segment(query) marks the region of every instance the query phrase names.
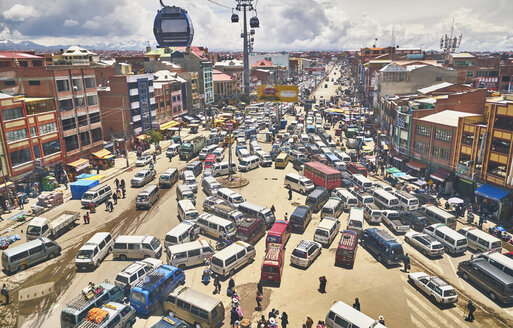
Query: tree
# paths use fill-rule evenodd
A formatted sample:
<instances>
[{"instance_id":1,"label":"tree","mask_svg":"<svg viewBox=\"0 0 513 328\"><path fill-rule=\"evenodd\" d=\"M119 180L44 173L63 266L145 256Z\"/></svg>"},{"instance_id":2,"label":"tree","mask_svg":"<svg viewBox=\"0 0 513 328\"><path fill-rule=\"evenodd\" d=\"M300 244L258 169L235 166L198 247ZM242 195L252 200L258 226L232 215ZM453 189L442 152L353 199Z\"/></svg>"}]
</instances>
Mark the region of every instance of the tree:
<instances>
[{"instance_id":1,"label":"tree","mask_svg":"<svg viewBox=\"0 0 513 328\"><path fill-rule=\"evenodd\" d=\"M159 131L151 130L144 133L150 138L150 142L154 144L155 145L155 149L159 144L161 140L162 142L162 136L160 132Z\"/></svg>"},{"instance_id":2,"label":"tree","mask_svg":"<svg viewBox=\"0 0 513 328\"><path fill-rule=\"evenodd\" d=\"M246 105L250 105L251 101L251 100L250 96L246 94L242 94L241 96L240 94L239 100L240 102L244 102Z\"/></svg>"}]
</instances>

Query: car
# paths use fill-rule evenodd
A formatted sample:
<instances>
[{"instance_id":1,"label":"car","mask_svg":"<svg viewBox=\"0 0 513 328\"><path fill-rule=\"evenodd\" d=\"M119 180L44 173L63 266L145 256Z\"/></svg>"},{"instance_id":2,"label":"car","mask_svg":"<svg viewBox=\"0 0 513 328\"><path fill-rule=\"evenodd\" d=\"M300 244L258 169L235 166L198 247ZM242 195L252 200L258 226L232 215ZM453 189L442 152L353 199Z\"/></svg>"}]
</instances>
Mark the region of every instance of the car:
<instances>
[{"instance_id":1,"label":"car","mask_svg":"<svg viewBox=\"0 0 513 328\"><path fill-rule=\"evenodd\" d=\"M355 149L357 148L359 144L358 140L353 138L354 139L348 139L346 143L346 147L349 149Z\"/></svg>"},{"instance_id":2,"label":"car","mask_svg":"<svg viewBox=\"0 0 513 328\"><path fill-rule=\"evenodd\" d=\"M139 158L136 162L136 166L141 167L145 166L152 162L152 156L148 155L146 155L139 157Z\"/></svg>"},{"instance_id":3,"label":"car","mask_svg":"<svg viewBox=\"0 0 513 328\"><path fill-rule=\"evenodd\" d=\"M299 267L306 268L321 254L322 246L320 243L314 241L308 240L301 240L298 245L293 251L291 255L291 265L297 266Z\"/></svg>"},{"instance_id":4,"label":"car","mask_svg":"<svg viewBox=\"0 0 513 328\"><path fill-rule=\"evenodd\" d=\"M145 185L149 182L155 179L156 173L156 171L152 169L151 170L147 169L143 170L142 170L135 174L135 175L131 180L131 186L134 187L141 187Z\"/></svg>"},{"instance_id":5,"label":"car","mask_svg":"<svg viewBox=\"0 0 513 328\"><path fill-rule=\"evenodd\" d=\"M434 238L426 234L413 231L406 233L405 237L405 241L420 251L426 256L442 256L444 253L444 248L442 244Z\"/></svg>"},{"instance_id":6,"label":"car","mask_svg":"<svg viewBox=\"0 0 513 328\"><path fill-rule=\"evenodd\" d=\"M179 144L173 144L169 146L166 151L166 157L167 157L171 160L172 158L178 154L178 150L180 146Z\"/></svg>"},{"instance_id":7,"label":"car","mask_svg":"<svg viewBox=\"0 0 513 328\"><path fill-rule=\"evenodd\" d=\"M433 302L438 304L445 305L455 303L458 301L458 296L455 291L453 287L440 278L436 276L431 276L423 272L416 272L408 274L409 281L416 287L428 295L428 296Z\"/></svg>"}]
</instances>

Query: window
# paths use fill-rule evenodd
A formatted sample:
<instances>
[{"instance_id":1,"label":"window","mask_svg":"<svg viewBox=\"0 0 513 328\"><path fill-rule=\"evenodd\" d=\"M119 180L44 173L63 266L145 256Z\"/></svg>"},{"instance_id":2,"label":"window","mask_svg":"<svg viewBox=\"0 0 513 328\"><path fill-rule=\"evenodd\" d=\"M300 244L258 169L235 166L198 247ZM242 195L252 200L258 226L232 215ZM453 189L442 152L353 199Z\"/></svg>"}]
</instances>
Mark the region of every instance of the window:
<instances>
[{"instance_id":1,"label":"window","mask_svg":"<svg viewBox=\"0 0 513 328\"><path fill-rule=\"evenodd\" d=\"M100 122L100 113L98 112L94 113L92 113L89 115L89 119L91 124L95 123Z\"/></svg>"},{"instance_id":2,"label":"window","mask_svg":"<svg viewBox=\"0 0 513 328\"><path fill-rule=\"evenodd\" d=\"M16 84L15 80L5 80L4 83L5 86L12 86L16 85Z\"/></svg>"},{"instance_id":3,"label":"window","mask_svg":"<svg viewBox=\"0 0 513 328\"><path fill-rule=\"evenodd\" d=\"M96 88L95 79L94 77L88 77L84 79L85 81L85 86L87 89L92 88Z\"/></svg>"},{"instance_id":4,"label":"window","mask_svg":"<svg viewBox=\"0 0 513 328\"><path fill-rule=\"evenodd\" d=\"M434 146L433 149L433 156L438 157L444 159L449 159L450 151L449 149L437 146Z\"/></svg>"},{"instance_id":5,"label":"window","mask_svg":"<svg viewBox=\"0 0 513 328\"><path fill-rule=\"evenodd\" d=\"M199 256L201 252L199 249L195 249L197 250L192 250L188 251L188 256L191 257L195 256Z\"/></svg>"},{"instance_id":6,"label":"window","mask_svg":"<svg viewBox=\"0 0 513 328\"><path fill-rule=\"evenodd\" d=\"M235 262L236 261L236 257L235 255L229 258L225 261L226 266L228 266Z\"/></svg>"},{"instance_id":7,"label":"window","mask_svg":"<svg viewBox=\"0 0 513 328\"><path fill-rule=\"evenodd\" d=\"M139 244L135 244L129 243L128 245L128 249L131 250L138 250L140 249L140 245Z\"/></svg>"},{"instance_id":8,"label":"window","mask_svg":"<svg viewBox=\"0 0 513 328\"><path fill-rule=\"evenodd\" d=\"M429 137L430 135L431 129L425 126L421 125L416 125L416 134L418 135L425 136Z\"/></svg>"},{"instance_id":9,"label":"window","mask_svg":"<svg viewBox=\"0 0 513 328\"><path fill-rule=\"evenodd\" d=\"M83 90L82 78L72 78L73 87L75 91L79 91Z\"/></svg>"},{"instance_id":10,"label":"window","mask_svg":"<svg viewBox=\"0 0 513 328\"><path fill-rule=\"evenodd\" d=\"M73 109L73 102L71 98L69 99L63 100L59 100L59 106L61 110L61 111L65 111Z\"/></svg>"},{"instance_id":11,"label":"window","mask_svg":"<svg viewBox=\"0 0 513 328\"><path fill-rule=\"evenodd\" d=\"M502 164L489 160L487 168L487 173L490 174L504 178L506 177L507 173L506 169L506 165Z\"/></svg>"},{"instance_id":12,"label":"window","mask_svg":"<svg viewBox=\"0 0 513 328\"><path fill-rule=\"evenodd\" d=\"M91 106L98 105L98 96L96 95L90 95L92 96L87 96L87 102L88 106Z\"/></svg>"},{"instance_id":13,"label":"window","mask_svg":"<svg viewBox=\"0 0 513 328\"><path fill-rule=\"evenodd\" d=\"M75 118L68 118L70 119L66 119L62 120L62 127L64 131L74 129L76 128L76 123Z\"/></svg>"},{"instance_id":14,"label":"window","mask_svg":"<svg viewBox=\"0 0 513 328\"><path fill-rule=\"evenodd\" d=\"M468 78L472 78L474 76L474 72L472 71L467 71L466 74L467 79Z\"/></svg>"},{"instance_id":15,"label":"window","mask_svg":"<svg viewBox=\"0 0 513 328\"><path fill-rule=\"evenodd\" d=\"M73 136L65 137L64 139L66 151L69 152L75 150L79 148L78 140L78 136L76 135L71 135Z\"/></svg>"},{"instance_id":16,"label":"window","mask_svg":"<svg viewBox=\"0 0 513 328\"><path fill-rule=\"evenodd\" d=\"M9 153L11 161L13 167L29 162L32 160L31 155L30 148L26 148L20 150L12 151Z\"/></svg>"},{"instance_id":17,"label":"window","mask_svg":"<svg viewBox=\"0 0 513 328\"><path fill-rule=\"evenodd\" d=\"M40 60L33 60L32 63L33 67L41 67L42 65L42 61Z\"/></svg>"},{"instance_id":18,"label":"window","mask_svg":"<svg viewBox=\"0 0 513 328\"><path fill-rule=\"evenodd\" d=\"M85 101L83 96L76 96L75 99L75 106L78 108L84 107L85 105Z\"/></svg>"},{"instance_id":19,"label":"window","mask_svg":"<svg viewBox=\"0 0 513 328\"><path fill-rule=\"evenodd\" d=\"M178 299L177 304L178 307L183 309L189 312L190 312L191 306L190 304L185 302L181 300L179 300Z\"/></svg>"},{"instance_id":20,"label":"window","mask_svg":"<svg viewBox=\"0 0 513 328\"><path fill-rule=\"evenodd\" d=\"M56 81L57 87L57 91L60 92L69 91L70 89L69 80L65 79L67 80L58 80Z\"/></svg>"},{"instance_id":21,"label":"window","mask_svg":"<svg viewBox=\"0 0 513 328\"><path fill-rule=\"evenodd\" d=\"M23 117L23 112L22 107L15 107L17 108L12 108L6 109L2 111L2 116L4 121L16 119Z\"/></svg>"},{"instance_id":22,"label":"window","mask_svg":"<svg viewBox=\"0 0 513 328\"><path fill-rule=\"evenodd\" d=\"M491 150L495 152L501 153L507 155L509 155L510 150L511 146L511 142L508 140L501 139L497 138L493 138L491 142Z\"/></svg>"},{"instance_id":23,"label":"window","mask_svg":"<svg viewBox=\"0 0 513 328\"><path fill-rule=\"evenodd\" d=\"M90 144L91 143L90 138L89 132L83 132L79 134L80 136L80 141L82 146L85 146Z\"/></svg>"},{"instance_id":24,"label":"window","mask_svg":"<svg viewBox=\"0 0 513 328\"><path fill-rule=\"evenodd\" d=\"M29 127L30 132L30 136L33 137L37 136L36 129L36 128L32 126L33 127Z\"/></svg>"},{"instance_id":25,"label":"window","mask_svg":"<svg viewBox=\"0 0 513 328\"><path fill-rule=\"evenodd\" d=\"M510 76L502 76L502 77L501 81L504 82L509 82L510 80Z\"/></svg>"},{"instance_id":26,"label":"window","mask_svg":"<svg viewBox=\"0 0 513 328\"><path fill-rule=\"evenodd\" d=\"M423 153L428 153L429 151L429 144L427 143L422 142L418 141L415 141L414 144L414 150Z\"/></svg>"},{"instance_id":27,"label":"window","mask_svg":"<svg viewBox=\"0 0 513 328\"><path fill-rule=\"evenodd\" d=\"M22 129L6 132L6 138L8 143L13 142L28 138L27 137L27 130L24 128Z\"/></svg>"},{"instance_id":28,"label":"window","mask_svg":"<svg viewBox=\"0 0 513 328\"><path fill-rule=\"evenodd\" d=\"M40 134L41 135L49 133L56 132L57 130L57 126L55 122L51 122L51 123L44 124L39 126L39 130Z\"/></svg>"},{"instance_id":29,"label":"window","mask_svg":"<svg viewBox=\"0 0 513 328\"><path fill-rule=\"evenodd\" d=\"M81 126L87 126L88 124L88 119L87 115L83 115L78 117L78 124L79 128Z\"/></svg>"},{"instance_id":30,"label":"window","mask_svg":"<svg viewBox=\"0 0 513 328\"><path fill-rule=\"evenodd\" d=\"M34 145L33 148L34 154L34 158L36 159L41 158L40 152L39 145Z\"/></svg>"},{"instance_id":31,"label":"window","mask_svg":"<svg viewBox=\"0 0 513 328\"><path fill-rule=\"evenodd\" d=\"M48 142L42 144L43 152L44 156L47 156L55 153L60 152L60 143L58 139L56 140L55 140Z\"/></svg>"},{"instance_id":32,"label":"window","mask_svg":"<svg viewBox=\"0 0 513 328\"><path fill-rule=\"evenodd\" d=\"M38 80L30 80L29 83L29 85L33 86L40 85L40 81Z\"/></svg>"},{"instance_id":33,"label":"window","mask_svg":"<svg viewBox=\"0 0 513 328\"><path fill-rule=\"evenodd\" d=\"M469 132L463 132L462 139L461 143L467 145L472 146L474 141L474 134Z\"/></svg>"},{"instance_id":34,"label":"window","mask_svg":"<svg viewBox=\"0 0 513 328\"><path fill-rule=\"evenodd\" d=\"M440 129L436 129L435 132L435 139L447 142L450 142L452 137L452 132L450 131Z\"/></svg>"},{"instance_id":35,"label":"window","mask_svg":"<svg viewBox=\"0 0 513 328\"><path fill-rule=\"evenodd\" d=\"M91 130L91 134L93 143L95 143L103 140L102 137L102 129L100 128L95 129Z\"/></svg>"}]
</instances>

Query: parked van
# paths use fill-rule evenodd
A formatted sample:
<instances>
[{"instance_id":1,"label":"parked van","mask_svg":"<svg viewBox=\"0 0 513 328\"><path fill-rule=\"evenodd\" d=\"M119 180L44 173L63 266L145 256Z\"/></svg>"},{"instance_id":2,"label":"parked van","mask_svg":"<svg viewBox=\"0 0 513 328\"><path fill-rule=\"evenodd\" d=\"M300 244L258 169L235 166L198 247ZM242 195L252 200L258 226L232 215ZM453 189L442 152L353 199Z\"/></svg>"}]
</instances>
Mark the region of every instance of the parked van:
<instances>
[{"instance_id":1,"label":"parked van","mask_svg":"<svg viewBox=\"0 0 513 328\"><path fill-rule=\"evenodd\" d=\"M476 227L465 227L458 230L458 234L459 233L467 238L468 248L474 249L475 251L479 252L498 251L500 254L502 251L502 244L501 240L481 230Z\"/></svg>"},{"instance_id":2,"label":"parked van","mask_svg":"<svg viewBox=\"0 0 513 328\"><path fill-rule=\"evenodd\" d=\"M466 250L468 245L466 237L457 232L443 224L437 223L439 224L433 224L424 228L423 232L433 237L443 244L446 251L453 254L464 253Z\"/></svg>"},{"instance_id":3,"label":"parked van","mask_svg":"<svg viewBox=\"0 0 513 328\"><path fill-rule=\"evenodd\" d=\"M301 134L301 143L305 144L308 143L309 143L309 138L308 134Z\"/></svg>"},{"instance_id":4,"label":"parked van","mask_svg":"<svg viewBox=\"0 0 513 328\"><path fill-rule=\"evenodd\" d=\"M92 236L79 250L76 256L75 261L76 266L77 270L89 270L97 268L99 265L105 258L113 249L113 240L111 234L107 232L99 232Z\"/></svg>"},{"instance_id":5,"label":"parked van","mask_svg":"<svg viewBox=\"0 0 513 328\"><path fill-rule=\"evenodd\" d=\"M348 223L347 230L351 230L356 232L359 234L363 231L364 217L364 213L362 208L358 207L352 207L349 212Z\"/></svg>"},{"instance_id":6,"label":"parked van","mask_svg":"<svg viewBox=\"0 0 513 328\"><path fill-rule=\"evenodd\" d=\"M288 154L284 152L282 152L276 157L275 162L275 168L286 168L287 165L289 161Z\"/></svg>"},{"instance_id":7,"label":"parked van","mask_svg":"<svg viewBox=\"0 0 513 328\"><path fill-rule=\"evenodd\" d=\"M366 192L361 193L359 192L354 191L353 194L357 199L358 203L358 206L362 207L367 204L371 204L374 203L374 199L372 195Z\"/></svg>"},{"instance_id":8,"label":"parked van","mask_svg":"<svg viewBox=\"0 0 513 328\"><path fill-rule=\"evenodd\" d=\"M483 259L491 264L500 270L513 277L513 259L497 251L491 251L476 255L473 259Z\"/></svg>"},{"instance_id":9,"label":"parked van","mask_svg":"<svg viewBox=\"0 0 513 328\"><path fill-rule=\"evenodd\" d=\"M352 267L354 264L357 249L358 245L358 236L357 232L350 230L343 230L336 252L335 261L335 265L347 266Z\"/></svg>"},{"instance_id":10,"label":"parked van","mask_svg":"<svg viewBox=\"0 0 513 328\"><path fill-rule=\"evenodd\" d=\"M372 253L376 255L378 262L388 265L398 264L402 263L404 255L402 246L390 235L386 232L377 228L368 228L363 231L362 236L362 244Z\"/></svg>"},{"instance_id":11,"label":"parked van","mask_svg":"<svg viewBox=\"0 0 513 328\"><path fill-rule=\"evenodd\" d=\"M198 224L192 221L182 221L165 235L165 240L164 244L166 249L171 246L188 242L191 242L196 239L199 235L200 229Z\"/></svg>"},{"instance_id":12,"label":"parked van","mask_svg":"<svg viewBox=\"0 0 513 328\"><path fill-rule=\"evenodd\" d=\"M238 227L235 235L235 239L246 242L250 244L255 245L260 238L264 236L266 231L266 225L264 220L260 218L244 218L241 222Z\"/></svg>"},{"instance_id":13,"label":"parked van","mask_svg":"<svg viewBox=\"0 0 513 328\"><path fill-rule=\"evenodd\" d=\"M162 188L171 188L173 184L177 182L178 178L178 170L175 168L169 168L159 176L159 186Z\"/></svg>"},{"instance_id":14,"label":"parked van","mask_svg":"<svg viewBox=\"0 0 513 328\"><path fill-rule=\"evenodd\" d=\"M203 165L201 161L196 160L191 162L186 166L185 171L192 171L194 175L194 177L197 177L201 172L203 168Z\"/></svg>"},{"instance_id":15,"label":"parked van","mask_svg":"<svg viewBox=\"0 0 513 328\"><path fill-rule=\"evenodd\" d=\"M283 273L284 259L284 245L280 244L275 244L273 243L268 245L263 261L261 268L261 277L260 281L264 281L268 283L273 283L279 285L281 281Z\"/></svg>"},{"instance_id":16,"label":"parked van","mask_svg":"<svg viewBox=\"0 0 513 328\"><path fill-rule=\"evenodd\" d=\"M236 270L248 263L249 261L253 261L256 255L256 252L253 246L247 243L241 241L237 241L218 252L212 257L211 264L211 268L212 272L224 277L228 275L234 276Z\"/></svg>"},{"instance_id":17,"label":"parked van","mask_svg":"<svg viewBox=\"0 0 513 328\"><path fill-rule=\"evenodd\" d=\"M250 217L260 218L264 220L266 224L267 228L269 228L272 226L276 219L273 212L269 209L265 207L250 203L246 201L240 204L237 209L247 216Z\"/></svg>"},{"instance_id":18,"label":"parked van","mask_svg":"<svg viewBox=\"0 0 513 328\"><path fill-rule=\"evenodd\" d=\"M166 298L163 303L163 307L166 312L172 312L175 317L183 320L195 327L214 328L221 327L225 318L225 309L222 302L211 296L194 290L189 287L184 287L182 288L178 288L171 292ZM182 325L178 326L172 326L177 328L182 327Z\"/></svg>"},{"instance_id":19,"label":"parked van","mask_svg":"<svg viewBox=\"0 0 513 328\"><path fill-rule=\"evenodd\" d=\"M342 214L343 210L343 204L341 200L341 199L334 197L330 197L323 207L322 207L320 216L322 220L325 217L331 217L337 219Z\"/></svg>"},{"instance_id":20,"label":"parked van","mask_svg":"<svg viewBox=\"0 0 513 328\"><path fill-rule=\"evenodd\" d=\"M145 189L139 193L136 199L136 209L137 209L143 208L150 209L153 204L160 198L159 189L157 185L150 185L146 187L145 188Z\"/></svg>"},{"instance_id":21,"label":"parked van","mask_svg":"<svg viewBox=\"0 0 513 328\"><path fill-rule=\"evenodd\" d=\"M251 156L250 152L245 148L241 149L240 149L238 154L237 155L239 161L241 161L243 159Z\"/></svg>"},{"instance_id":22,"label":"parked van","mask_svg":"<svg viewBox=\"0 0 513 328\"><path fill-rule=\"evenodd\" d=\"M399 210L400 206L398 198L392 194L388 192L383 189L375 189L373 193L374 203L380 207L381 209L394 210Z\"/></svg>"},{"instance_id":23,"label":"parked van","mask_svg":"<svg viewBox=\"0 0 513 328\"><path fill-rule=\"evenodd\" d=\"M392 193L398 198L399 202L400 208L406 211L418 210L419 206L419 200L413 195L405 191L399 190L396 191Z\"/></svg>"},{"instance_id":24,"label":"parked van","mask_svg":"<svg viewBox=\"0 0 513 328\"><path fill-rule=\"evenodd\" d=\"M376 320L366 315L343 302L339 301L332 305L325 319L326 327L333 328L357 328L355 327L364 328L387 328Z\"/></svg>"},{"instance_id":25,"label":"parked van","mask_svg":"<svg viewBox=\"0 0 513 328\"><path fill-rule=\"evenodd\" d=\"M238 167L239 171L244 172L245 172L258 168L260 161L258 157L254 155L247 157L240 160L239 163Z\"/></svg>"},{"instance_id":26,"label":"parked van","mask_svg":"<svg viewBox=\"0 0 513 328\"><path fill-rule=\"evenodd\" d=\"M318 187L317 187L310 193L309 193L306 199L305 204L309 206L311 210L315 213L319 212L322 207L328 201L330 194L328 190L324 188Z\"/></svg>"},{"instance_id":27,"label":"parked van","mask_svg":"<svg viewBox=\"0 0 513 328\"><path fill-rule=\"evenodd\" d=\"M226 175L229 175L230 172L229 167L229 163L227 162L220 162L222 163L217 163L213 165L212 172L214 177ZM237 164L232 162L231 169L232 174L237 172Z\"/></svg>"},{"instance_id":28,"label":"parked van","mask_svg":"<svg viewBox=\"0 0 513 328\"><path fill-rule=\"evenodd\" d=\"M196 178L193 172L194 171L186 170L183 173L183 183L188 186L191 191L195 194L197 193L198 186L197 183Z\"/></svg>"},{"instance_id":29,"label":"parked van","mask_svg":"<svg viewBox=\"0 0 513 328\"><path fill-rule=\"evenodd\" d=\"M105 201L109 199L112 195L112 190L110 185L104 185L97 186L87 191L82 195L81 202L83 208L88 208L92 202L96 207Z\"/></svg>"},{"instance_id":30,"label":"parked van","mask_svg":"<svg viewBox=\"0 0 513 328\"><path fill-rule=\"evenodd\" d=\"M213 144L205 147L200 151L199 156L199 160L205 160L208 155L210 154L218 147L217 144Z\"/></svg>"},{"instance_id":31,"label":"parked van","mask_svg":"<svg viewBox=\"0 0 513 328\"><path fill-rule=\"evenodd\" d=\"M204 264L206 259L208 259L215 254L214 250L206 240L200 240L196 241L193 241L166 247L167 261L168 264L179 268L183 270L188 267Z\"/></svg>"},{"instance_id":32,"label":"parked van","mask_svg":"<svg viewBox=\"0 0 513 328\"><path fill-rule=\"evenodd\" d=\"M287 173L284 179L284 184L286 188L290 188L293 190L302 194L308 194L315 189L315 185L311 182L311 180L306 177L293 173Z\"/></svg>"},{"instance_id":33,"label":"parked van","mask_svg":"<svg viewBox=\"0 0 513 328\"><path fill-rule=\"evenodd\" d=\"M7 249L2 252L2 268L9 274L19 271L23 271L30 266L49 259L52 259L61 254L61 247L56 242L44 237L39 238Z\"/></svg>"},{"instance_id":34,"label":"parked van","mask_svg":"<svg viewBox=\"0 0 513 328\"><path fill-rule=\"evenodd\" d=\"M197 223L200 228L200 233L204 235L208 235L217 240L220 236L224 236L226 233L226 237L230 238L234 237L236 232L236 228L233 222L219 217L212 214L204 213L198 217Z\"/></svg>"},{"instance_id":35,"label":"parked van","mask_svg":"<svg viewBox=\"0 0 513 328\"><path fill-rule=\"evenodd\" d=\"M371 203L372 204L366 204L363 206L364 218L370 223L375 224L379 224L382 220L382 212L375 204Z\"/></svg>"},{"instance_id":36,"label":"parked van","mask_svg":"<svg viewBox=\"0 0 513 328\"><path fill-rule=\"evenodd\" d=\"M420 211L423 212L430 222L435 223L442 223L448 227L452 229L456 229L456 220L455 216L439 208L435 205L429 204L425 204L420 207Z\"/></svg>"},{"instance_id":37,"label":"parked van","mask_svg":"<svg viewBox=\"0 0 513 328\"><path fill-rule=\"evenodd\" d=\"M194 204L189 200L185 199L186 200L179 200L178 205L177 214L179 221L194 221L198 218L199 214Z\"/></svg>"},{"instance_id":38,"label":"parked van","mask_svg":"<svg viewBox=\"0 0 513 328\"><path fill-rule=\"evenodd\" d=\"M237 207L246 200L239 194L232 190L228 188L221 188L217 190L217 195L226 201L230 206Z\"/></svg>"},{"instance_id":39,"label":"parked van","mask_svg":"<svg viewBox=\"0 0 513 328\"><path fill-rule=\"evenodd\" d=\"M352 177L352 182L361 190L365 191L369 190L373 188L373 185L371 181L361 174L353 174Z\"/></svg>"},{"instance_id":40,"label":"parked van","mask_svg":"<svg viewBox=\"0 0 513 328\"><path fill-rule=\"evenodd\" d=\"M395 193L394 188L389 185L388 183L382 182L376 181L378 182L373 182L373 187L376 189L382 189L389 192L393 194Z\"/></svg>"},{"instance_id":41,"label":"parked van","mask_svg":"<svg viewBox=\"0 0 513 328\"><path fill-rule=\"evenodd\" d=\"M350 163L351 162L351 158L347 153L343 152L338 152L338 156L342 162Z\"/></svg>"},{"instance_id":42,"label":"parked van","mask_svg":"<svg viewBox=\"0 0 513 328\"><path fill-rule=\"evenodd\" d=\"M340 221L332 217L324 217L320 222L316 229L314 233L314 241L318 242L324 246L328 247L337 235L340 229Z\"/></svg>"},{"instance_id":43,"label":"parked van","mask_svg":"<svg viewBox=\"0 0 513 328\"><path fill-rule=\"evenodd\" d=\"M268 167L272 166L272 164L273 160L272 160L271 156L263 151L258 151L257 150L256 155L259 159L259 163L261 167Z\"/></svg>"},{"instance_id":44,"label":"parked van","mask_svg":"<svg viewBox=\"0 0 513 328\"><path fill-rule=\"evenodd\" d=\"M177 201L183 200L187 200L191 201L195 206L196 202L196 198L194 194L187 185L178 185L176 189Z\"/></svg>"},{"instance_id":45,"label":"parked van","mask_svg":"<svg viewBox=\"0 0 513 328\"><path fill-rule=\"evenodd\" d=\"M129 265L119 272L115 279L115 285L123 289L128 283L130 286L131 289L136 285L138 281L148 274L152 272L161 265L162 265L162 261L157 259L151 258L147 258L140 261L136 261Z\"/></svg>"},{"instance_id":46,"label":"parked van","mask_svg":"<svg viewBox=\"0 0 513 328\"><path fill-rule=\"evenodd\" d=\"M202 186L204 193L210 196L215 195L216 195L218 190L223 187L222 186L214 177L206 176L208 177L203 177L202 182Z\"/></svg>"},{"instance_id":47,"label":"parked van","mask_svg":"<svg viewBox=\"0 0 513 328\"><path fill-rule=\"evenodd\" d=\"M348 162L346 168L347 171L352 174L360 174L364 176L365 177L367 177L367 170L362 164L358 163Z\"/></svg>"},{"instance_id":48,"label":"parked van","mask_svg":"<svg viewBox=\"0 0 513 328\"><path fill-rule=\"evenodd\" d=\"M347 189L343 188L335 188L333 192L335 197L339 198L341 201L343 210L348 210L352 207L357 206L358 202L357 198L350 192Z\"/></svg>"},{"instance_id":49,"label":"parked van","mask_svg":"<svg viewBox=\"0 0 513 328\"><path fill-rule=\"evenodd\" d=\"M281 244L285 246L287 242L290 237L291 231L291 225L289 221L277 220L275 222L267 234L266 241L266 249L269 244Z\"/></svg>"},{"instance_id":50,"label":"parked van","mask_svg":"<svg viewBox=\"0 0 513 328\"><path fill-rule=\"evenodd\" d=\"M217 162L216 159L216 155L214 154L208 154L204 162L204 169L213 167L213 165Z\"/></svg>"},{"instance_id":51,"label":"parked van","mask_svg":"<svg viewBox=\"0 0 513 328\"><path fill-rule=\"evenodd\" d=\"M292 230L297 233L303 233L306 229L308 225L312 218L312 212L309 206L303 205L298 205L294 210L289 219Z\"/></svg>"},{"instance_id":52,"label":"parked van","mask_svg":"<svg viewBox=\"0 0 513 328\"><path fill-rule=\"evenodd\" d=\"M156 237L147 235L143 236L125 235L121 235L116 238L114 244L112 254L113 254L113 258L117 258L121 260L125 260L128 258L139 258L143 259L148 257L152 257L158 259L162 254L162 249L161 242Z\"/></svg>"}]
</instances>

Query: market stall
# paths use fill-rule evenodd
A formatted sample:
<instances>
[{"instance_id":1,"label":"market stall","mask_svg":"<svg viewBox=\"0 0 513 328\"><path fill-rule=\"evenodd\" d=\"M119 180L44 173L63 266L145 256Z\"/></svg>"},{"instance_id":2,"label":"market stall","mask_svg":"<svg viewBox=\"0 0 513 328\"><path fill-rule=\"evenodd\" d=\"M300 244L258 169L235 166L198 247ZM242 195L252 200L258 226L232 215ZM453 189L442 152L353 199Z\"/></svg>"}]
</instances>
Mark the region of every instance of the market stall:
<instances>
[{"instance_id":1,"label":"market stall","mask_svg":"<svg viewBox=\"0 0 513 328\"><path fill-rule=\"evenodd\" d=\"M511 211L511 200L507 197L510 193L510 191L486 184L484 184L475 190L476 200L480 207L481 211L492 214L492 216L495 216L501 220L506 220L512 216L508 215Z\"/></svg>"},{"instance_id":2,"label":"market stall","mask_svg":"<svg viewBox=\"0 0 513 328\"><path fill-rule=\"evenodd\" d=\"M71 186L70 187L72 196L72 199L81 199L83 194L87 191L95 186L99 185L99 180L79 180L69 185Z\"/></svg>"},{"instance_id":3,"label":"market stall","mask_svg":"<svg viewBox=\"0 0 513 328\"><path fill-rule=\"evenodd\" d=\"M79 159L75 161L67 164L65 164L65 170L68 175L69 179L69 181L76 181L76 176L82 173L89 173L90 169L90 164L88 159Z\"/></svg>"},{"instance_id":4,"label":"market stall","mask_svg":"<svg viewBox=\"0 0 513 328\"><path fill-rule=\"evenodd\" d=\"M101 150L91 154L91 158L90 160L93 166L96 167L99 165L101 169L107 169L114 166L115 162L114 159L114 155L109 151L105 149Z\"/></svg>"}]
</instances>

